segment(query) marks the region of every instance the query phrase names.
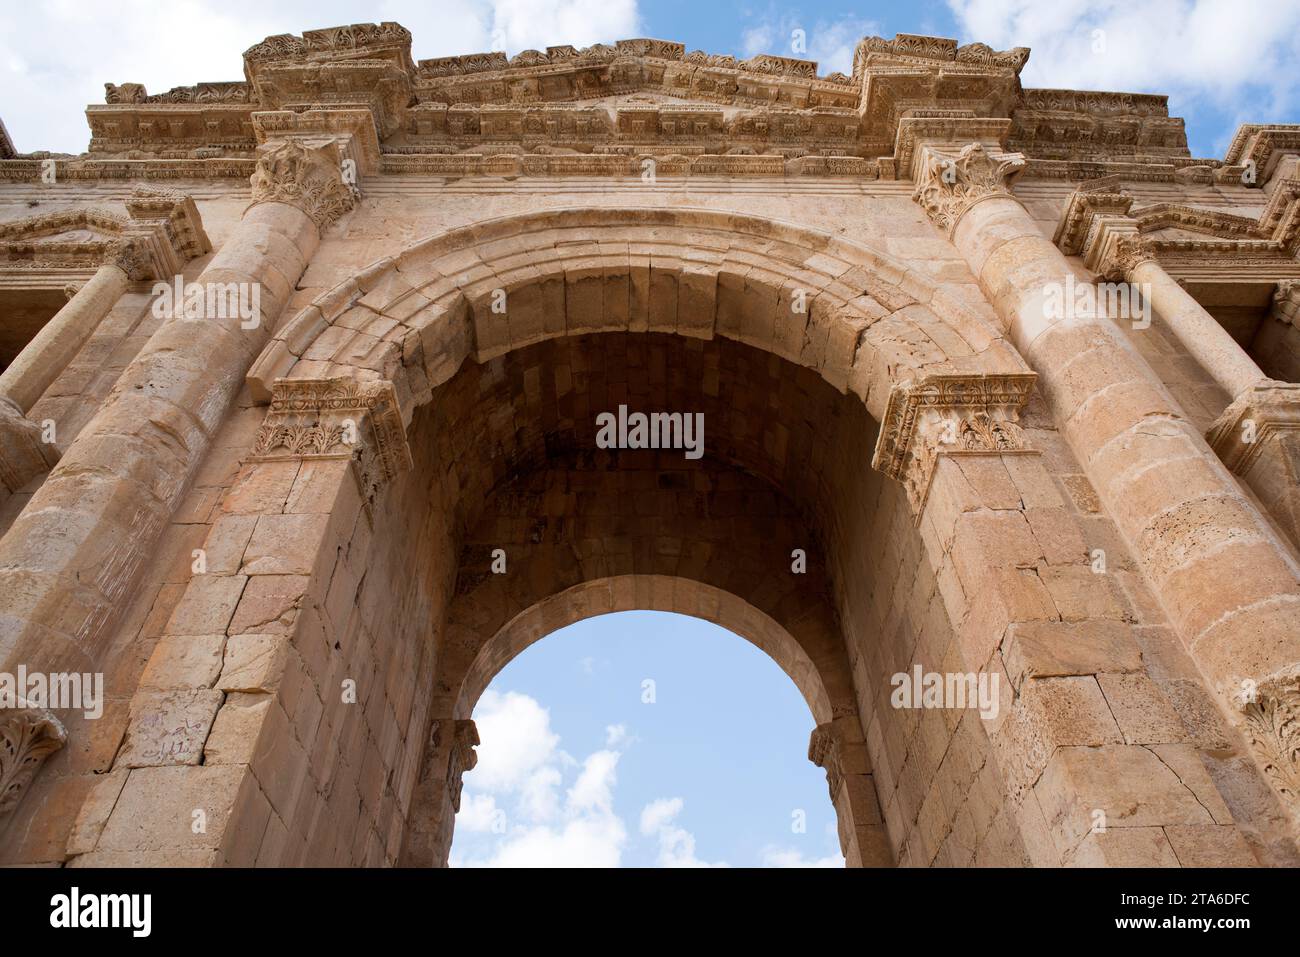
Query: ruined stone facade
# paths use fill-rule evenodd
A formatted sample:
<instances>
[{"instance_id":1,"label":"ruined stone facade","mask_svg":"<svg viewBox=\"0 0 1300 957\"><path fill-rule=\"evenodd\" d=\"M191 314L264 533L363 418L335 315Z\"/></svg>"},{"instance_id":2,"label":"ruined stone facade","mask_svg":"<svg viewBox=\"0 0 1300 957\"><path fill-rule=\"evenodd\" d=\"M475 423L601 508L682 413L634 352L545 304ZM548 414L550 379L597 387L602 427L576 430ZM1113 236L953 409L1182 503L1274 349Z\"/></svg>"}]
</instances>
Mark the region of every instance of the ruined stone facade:
<instances>
[{"instance_id":1,"label":"ruined stone facade","mask_svg":"<svg viewBox=\"0 0 1300 957\"><path fill-rule=\"evenodd\" d=\"M660 608L713 620L766 650L804 693L815 723L808 756L825 769L850 865L1295 865L1300 859L1300 127L1244 125L1223 160L1194 158L1160 95L1024 89L1018 76L1030 53L909 35L862 40L849 77L788 57L715 57L658 39L413 61L409 32L386 22L267 38L245 52L245 80L150 93L137 83L106 84L106 103L89 106L90 151L78 157L0 154L0 673L104 675L102 714L22 697L0 710L0 863L87 865L442 865L464 774L474 763L473 705L494 674L520 650L564 624L607 611ZM618 409L704 413L705 453L597 446L596 416ZM893 679L921 671L996 680L997 708L895 707Z\"/></svg>"}]
</instances>

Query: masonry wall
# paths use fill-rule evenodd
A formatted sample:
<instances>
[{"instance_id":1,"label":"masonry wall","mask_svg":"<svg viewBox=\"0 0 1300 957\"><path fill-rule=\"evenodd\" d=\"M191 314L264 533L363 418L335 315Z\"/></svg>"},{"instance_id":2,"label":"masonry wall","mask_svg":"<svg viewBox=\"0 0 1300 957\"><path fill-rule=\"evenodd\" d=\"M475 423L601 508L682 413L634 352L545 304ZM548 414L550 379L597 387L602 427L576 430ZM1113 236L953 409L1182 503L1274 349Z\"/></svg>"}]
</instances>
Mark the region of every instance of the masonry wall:
<instances>
[{"instance_id":1,"label":"masonry wall","mask_svg":"<svg viewBox=\"0 0 1300 957\"><path fill-rule=\"evenodd\" d=\"M876 427L860 408L840 421L836 440L817 451L812 513L821 526L883 822L896 860L902 864L1295 863L1294 848L1256 769L1222 715L1040 401L1023 418L1039 456L942 460L921 524L916 525L902 488L869 470ZM427 743L429 714L453 692L437 684L433 636L452 595L460 554L443 443L414 443L416 466L367 507L344 463L247 462L264 411L244 391L134 593L122 597L123 616L111 651L106 714L97 722L69 722L70 746L50 759L0 839L0 862L106 864L390 864L396 861ZM795 220L878 245L982 311L989 311L965 265L927 223L902 184L773 183L739 194L574 184L566 193L523 184L473 188L388 176L368 185L366 203L325 237L285 315L375 259L450 226L529 208L578 204L708 205ZM77 433L156 324L139 291L127 295L31 414L57 419L61 442ZM917 663L929 670L986 670L1003 676L1006 698L999 721L983 722L974 714L890 709L888 677ZM1217 402L1157 324L1134 339L1193 416L1209 415ZM199 206L215 243L237 217L241 205L213 190ZM1106 833L1091 831L1092 811L1132 804L1142 809ZM0 188L0 216L21 215L32 187L8 183ZM1137 770L1167 784L1150 793L1122 790ZM12 523L21 500L0 504L0 532ZM344 680L356 680L356 703L344 702ZM1106 572L1091 570L1095 549L1105 551ZM1201 192L1151 186L1150 196ZM1054 223L1048 196L1041 221Z\"/></svg>"}]
</instances>

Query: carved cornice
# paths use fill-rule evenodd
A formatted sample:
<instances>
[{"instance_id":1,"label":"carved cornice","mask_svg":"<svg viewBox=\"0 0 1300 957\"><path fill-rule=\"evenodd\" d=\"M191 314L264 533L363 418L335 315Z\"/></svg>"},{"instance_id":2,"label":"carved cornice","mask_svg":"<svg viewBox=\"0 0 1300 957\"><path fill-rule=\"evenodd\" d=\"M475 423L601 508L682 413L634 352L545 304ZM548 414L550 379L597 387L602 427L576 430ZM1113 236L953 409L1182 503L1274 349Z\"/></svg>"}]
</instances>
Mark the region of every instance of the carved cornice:
<instances>
[{"instance_id":1,"label":"carved cornice","mask_svg":"<svg viewBox=\"0 0 1300 957\"><path fill-rule=\"evenodd\" d=\"M1287 803L1292 816L1300 821L1300 669L1294 666L1258 682L1253 695L1245 697L1240 703L1245 733L1264 772Z\"/></svg>"},{"instance_id":2,"label":"carved cornice","mask_svg":"<svg viewBox=\"0 0 1300 957\"><path fill-rule=\"evenodd\" d=\"M1227 467L1236 474L1245 476L1278 435L1300 431L1300 385L1263 379L1235 398L1205 434L1207 441Z\"/></svg>"},{"instance_id":3,"label":"carved cornice","mask_svg":"<svg viewBox=\"0 0 1300 957\"><path fill-rule=\"evenodd\" d=\"M67 740L66 730L53 715L42 709L22 707L14 709L0 709L0 815L4 815L16 808L45 759L51 754L63 747Z\"/></svg>"},{"instance_id":4,"label":"carved cornice","mask_svg":"<svg viewBox=\"0 0 1300 957\"><path fill-rule=\"evenodd\" d=\"M992 197L1009 196L1008 182L1024 167L1024 158L1018 154L993 157L980 143L970 143L954 156L928 148L921 161L921 173L912 197L920 205L935 225L950 236L965 213L976 204Z\"/></svg>"},{"instance_id":5,"label":"carved cornice","mask_svg":"<svg viewBox=\"0 0 1300 957\"><path fill-rule=\"evenodd\" d=\"M11 159L18 156L12 140L3 122L2 118L0 118L0 160Z\"/></svg>"},{"instance_id":6,"label":"carved cornice","mask_svg":"<svg viewBox=\"0 0 1300 957\"><path fill-rule=\"evenodd\" d=\"M43 441L40 426L26 417L16 403L7 396L0 394L0 483L10 494L20 491L34 479L50 470L58 461L61 452L54 444Z\"/></svg>"},{"instance_id":7,"label":"carved cornice","mask_svg":"<svg viewBox=\"0 0 1300 957\"><path fill-rule=\"evenodd\" d=\"M367 493L382 487L413 465L393 384L385 379L360 382L350 378L327 379L277 379L272 388L272 402L253 446L254 461L271 461L295 458L350 459L355 460L361 485Z\"/></svg>"},{"instance_id":8,"label":"carved cornice","mask_svg":"<svg viewBox=\"0 0 1300 957\"><path fill-rule=\"evenodd\" d=\"M1030 398L1037 376L1031 372L997 375L933 375L917 383L896 386L891 393L882 422L872 464L874 468L904 484L917 521L922 516L938 455L1031 453L1016 419L1019 411Z\"/></svg>"},{"instance_id":9,"label":"carved cornice","mask_svg":"<svg viewBox=\"0 0 1300 957\"><path fill-rule=\"evenodd\" d=\"M355 205L357 194L356 188L343 180L338 147L331 141L316 147L291 138L272 146L259 158L250 182L252 189L252 206L269 202L280 202L295 206L309 216L322 231Z\"/></svg>"},{"instance_id":10,"label":"carved cornice","mask_svg":"<svg viewBox=\"0 0 1300 957\"><path fill-rule=\"evenodd\" d=\"M193 199L177 190L139 183L126 200L128 216L124 217L93 208L66 210L0 224L0 267L45 269L64 268L94 268L105 263L117 264L133 280L165 279L178 274L191 259L212 250ZM61 234L83 231L101 234L95 238L58 239Z\"/></svg>"},{"instance_id":11,"label":"carved cornice","mask_svg":"<svg viewBox=\"0 0 1300 957\"><path fill-rule=\"evenodd\" d=\"M1262 186L1268 181L1275 160L1280 154L1300 152L1300 124L1243 124L1238 129L1225 155L1225 163L1253 169L1255 173L1253 185Z\"/></svg>"},{"instance_id":12,"label":"carved cornice","mask_svg":"<svg viewBox=\"0 0 1300 957\"><path fill-rule=\"evenodd\" d=\"M908 34L864 38L856 48L852 75L819 75L816 61L763 53L744 60L692 50L675 41L637 37L581 48L558 45L508 56L496 51L412 61L410 32L398 23L360 24L269 37L244 52L244 80L181 86L153 96L139 83L106 84L105 103L88 107L92 156L172 162L206 158L245 159L256 149L255 113L358 109L369 113L382 152L427 156L558 151L587 156L616 151L662 158L741 151L778 157L786 162L804 158L861 160L864 166L805 163L800 175L874 175L877 162L888 168L904 119L946 114L999 122L1007 129L1000 141L1048 163L1091 162L1132 167L1134 178L1173 179L1172 164L1190 161L1181 119L1170 118L1162 96L1116 92L1022 89L1018 77L1030 53L1025 47L999 52L984 44ZM1034 175L1080 177L1072 170L1034 164ZM541 175L568 175L562 164L539 163ZM114 175L111 169L78 165L83 176ZM1212 164L1194 174L1217 176L1223 171ZM904 175L908 163L894 158L894 168Z\"/></svg>"}]
</instances>

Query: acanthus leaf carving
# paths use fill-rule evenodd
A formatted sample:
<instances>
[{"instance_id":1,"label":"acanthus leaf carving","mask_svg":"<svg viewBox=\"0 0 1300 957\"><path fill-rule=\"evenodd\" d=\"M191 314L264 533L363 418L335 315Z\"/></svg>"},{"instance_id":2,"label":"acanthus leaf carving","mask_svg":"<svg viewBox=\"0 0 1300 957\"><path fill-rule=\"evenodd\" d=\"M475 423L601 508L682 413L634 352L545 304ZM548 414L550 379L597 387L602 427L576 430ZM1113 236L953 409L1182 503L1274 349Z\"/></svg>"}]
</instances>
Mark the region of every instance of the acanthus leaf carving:
<instances>
[{"instance_id":1,"label":"acanthus leaf carving","mask_svg":"<svg viewBox=\"0 0 1300 957\"><path fill-rule=\"evenodd\" d=\"M48 756L63 747L67 740L66 730L53 715L42 709L21 707L13 709L0 710L0 815L10 812L17 806L40 767Z\"/></svg>"},{"instance_id":2,"label":"acanthus leaf carving","mask_svg":"<svg viewBox=\"0 0 1300 957\"><path fill-rule=\"evenodd\" d=\"M308 145L295 139L287 139L267 151L259 158L250 182L252 189L252 205L269 202L280 202L295 206L306 213L322 231L355 206L358 192L354 186L344 181L337 150L332 142L320 146Z\"/></svg>"},{"instance_id":3,"label":"acanthus leaf carving","mask_svg":"<svg viewBox=\"0 0 1300 957\"><path fill-rule=\"evenodd\" d=\"M931 149L927 151L913 196L937 227L950 234L965 213L975 204L991 197L1010 196L1007 183L1025 167L1025 159L1017 153L994 157L979 143L969 143L955 157Z\"/></svg>"},{"instance_id":4,"label":"acanthus leaf carving","mask_svg":"<svg viewBox=\"0 0 1300 957\"><path fill-rule=\"evenodd\" d=\"M1240 703L1245 733L1265 774L1289 804L1291 813L1300 820L1300 668L1293 667L1257 682L1253 693Z\"/></svg>"},{"instance_id":5,"label":"acanthus leaf carving","mask_svg":"<svg viewBox=\"0 0 1300 957\"><path fill-rule=\"evenodd\" d=\"M293 457L340 458L356 459L361 483L366 490L381 487L412 466L411 457L393 384L386 380L359 381L344 377L331 379L278 379L272 387L272 404L255 440L252 453L254 460L268 461Z\"/></svg>"},{"instance_id":6,"label":"acanthus leaf carving","mask_svg":"<svg viewBox=\"0 0 1300 957\"><path fill-rule=\"evenodd\" d=\"M872 464L875 469L903 483L918 522L928 498L930 484L940 455L1020 454L1033 452L1015 418L1031 395L1037 376L1031 372L994 375L936 375L893 389L882 422Z\"/></svg>"}]
</instances>

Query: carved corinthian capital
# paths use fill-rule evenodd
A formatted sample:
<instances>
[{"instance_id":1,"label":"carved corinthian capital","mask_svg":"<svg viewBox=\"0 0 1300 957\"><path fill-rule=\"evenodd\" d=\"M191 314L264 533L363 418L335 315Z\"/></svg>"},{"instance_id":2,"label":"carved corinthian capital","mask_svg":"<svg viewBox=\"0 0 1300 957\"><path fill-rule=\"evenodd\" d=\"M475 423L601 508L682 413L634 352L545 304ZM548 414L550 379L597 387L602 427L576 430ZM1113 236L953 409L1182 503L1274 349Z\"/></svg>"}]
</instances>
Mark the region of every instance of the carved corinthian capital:
<instances>
[{"instance_id":1,"label":"carved corinthian capital","mask_svg":"<svg viewBox=\"0 0 1300 957\"><path fill-rule=\"evenodd\" d=\"M363 382L348 378L329 379L278 379L273 386L271 406L256 438L253 453L253 461L271 461L292 458L354 459L362 486L367 493L383 485L413 465L393 384L385 379Z\"/></svg>"},{"instance_id":2,"label":"carved corinthian capital","mask_svg":"<svg viewBox=\"0 0 1300 957\"><path fill-rule=\"evenodd\" d=\"M0 815L4 815L16 807L45 759L66 744L67 733L59 721L43 709L20 707L0 710Z\"/></svg>"},{"instance_id":3,"label":"carved corinthian capital","mask_svg":"<svg viewBox=\"0 0 1300 957\"><path fill-rule=\"evenodd\" d=\"M1300 821L1300 667L1293 667L1264 679L1257 684L1252 695L1247 696L1241 705L1245 732L1262 768L1287 803L1292 816Z\"/></svg>"},{"instance_id":4,"label":"carved corinthian capital","mask_svg":"<svg viewBox=\"0 0 1300 957\"><path fill-rule=\"evenodd\" d=\"M843 772L839 737L832 722L828 722L817 726L810 735L808 758L813 764L824 769L832 802L836 801L843 779Z\"/></svg>"},{"instance_id":5,"label":"carved corinthian capital","mask_svg":"<svg viewBox=\"0 0 1300 957\"><path fill-rule=\"evenodd\" d=\"M464 773L475 768L477 761L477 755L474 749L480 742L475 722L469 719L460 719L453 722L453 735L448 765L447 787L453 810L459 813Z\"/></svg>"},{"instance_id":6,"label":"carved corinthian capital","mask_svg":"<svg viewBox=\"0 0 1300 957\"><path fill-rule=\"evenodd\" d=\"M355 205L357 190L343 179L338 150L332 142L317 146L290 139L281 142L261 155L250 181L252 189L252 205L268 202L283 202L297 207L313 219L319 229L323 230Z\"/></svg>"},{"instance_id":7,"label":"carved corinthian capital","mask_svg":"<svg viewBox=\"0 0 1300 957\"><path fill-rule=\"evenodd\" d=\"M931 148L927 149L913 195L914 201L921 205L936 226L950 235L963 215L975 204L991 197L1009 195L1008 182L1026 166L1021 154L1004 154L995 158L979 143L970 143L954 156Z\"/></svg>"},{"instance_id":8,"label":"carved corinthian capital","mask_svg":"<svg viewBox=\"0 0 1300 957\"><path fill-rule=\"evenodd\" d=\"M1028 372L997 375L937 375L896 387L891 394L881 425L872 467L904 484L917 521L922 515L939 455L1015 454L1032 452L1016 419L1032 391L1037 375Z\"/></svg>"}]
</instances>

